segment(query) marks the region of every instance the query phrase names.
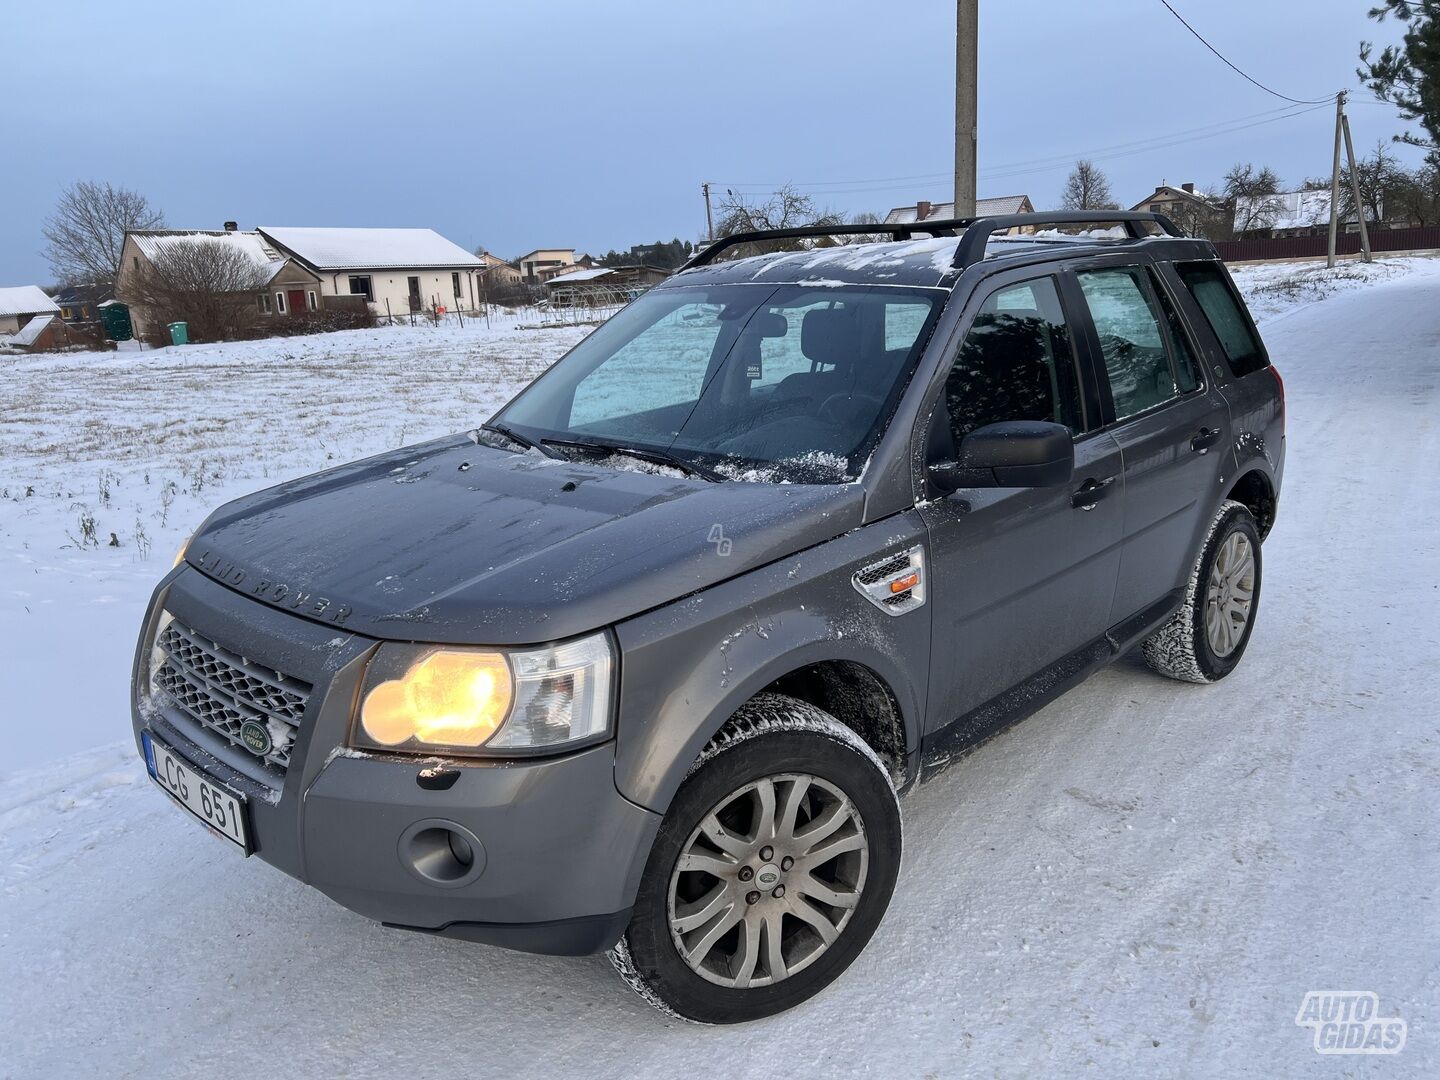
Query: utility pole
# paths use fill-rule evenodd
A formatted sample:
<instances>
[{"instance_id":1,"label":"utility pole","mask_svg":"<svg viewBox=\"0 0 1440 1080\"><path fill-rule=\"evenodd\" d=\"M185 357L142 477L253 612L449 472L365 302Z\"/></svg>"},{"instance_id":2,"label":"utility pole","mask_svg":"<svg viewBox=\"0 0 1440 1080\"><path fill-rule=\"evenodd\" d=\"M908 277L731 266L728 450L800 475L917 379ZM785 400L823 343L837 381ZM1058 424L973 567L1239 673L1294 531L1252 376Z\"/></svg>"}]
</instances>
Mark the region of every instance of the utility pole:
<instances>
[{"instance_id":1,"label":"utility pole","mask_svg":"<svg viewBox=\"0 0 1440 1080\"><path fill-rule=\"evenodd\" d=\"M1370 262L1372 256L1354 151L1345 107L1346 91L1340 91L1336 96L1337 109L1333 156L1327 267L1334 268L1337 256L1337 239L1340 220L1340 181L1342 142L1348 161L1350 172L1352 196L1359 225L1364 261Z\"/></svg>"},{"instance_id":2,"label":"utility pole","mask_svg":"<svg viewBox=\"0 0 1440 1080\"><path fill-rule=\"evenodd\" d=\"M1365 214L1361 193L1357 166L1347 114L1342 111L1341 120L1347 157L1349 161L1353 201L1356 208L1364 260L1368 264L1372 255Z\"/></svg>"},{"instance_id":3,"label":"utility pole","mask_svg":"<svg viewBox=\"0 0 1440 1080\"><path fill-rule=\"evenodd\" d=\"M707 242L713 243L714 239L714 232L711 202L711 194L710 189L712 185L708 182L702 182L702 193L704 198L705 204L707 224Z\"/></svg>"},{"instance_id":4,"label":"utility pole","mask_svg":"<svg viewBox=\"0 0 1440 1080\"><path fill-rule=\"evenodd\" d=\"M956 102L955 125L954 214L957 218L974 217L976 210L976 160L978 125L977 108L978 78L978 0L957 0L956 43Z\"/></svg>"}]
</instances>

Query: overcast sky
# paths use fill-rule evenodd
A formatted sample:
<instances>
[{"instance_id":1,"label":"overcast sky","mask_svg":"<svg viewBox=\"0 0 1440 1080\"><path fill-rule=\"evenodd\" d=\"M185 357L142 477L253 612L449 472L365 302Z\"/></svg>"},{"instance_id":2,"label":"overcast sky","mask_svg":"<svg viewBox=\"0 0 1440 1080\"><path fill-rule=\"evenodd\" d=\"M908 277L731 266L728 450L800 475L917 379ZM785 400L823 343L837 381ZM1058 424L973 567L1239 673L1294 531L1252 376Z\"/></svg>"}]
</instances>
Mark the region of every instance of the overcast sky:
<instances>
[{"instance_id":1,"label":"overcast sky","mask_svg":"<svg viewBox=\"0 0 1440 1080\"><path fill-rule=\"evenodd\" d=\"M440 5L164 2L26 4L24 42L11 41L0 71L4 164L0 166L0 285L50 281L40 228L62 186L78 179L108 180L144 192L177 228L221 225L430 226L462 245L513 256L544 245L603 251L703 231L702 179L753 190L793 181L846 213L950 197L953 129L954 0L714 0L512 0ZM1161 181L1213 183L1236 160L1270 164L1288 181L1328 172L1333 108L1198 139L1184 133L1261 120L1285 105L1228 71L1155 0L981 0L980 195L1029 194L1038 208L1054 207L1071 159L1091 155L1109 175L1116 199L1130 206ZM1395 26L1365 19L1373 0L1171 0L1175 7L1240 66L1285 95L1312 100L1353 85L1358 40L1397 38ZM1357 102L1350 111L1359 153L1403 128L1391 107Z\"/></svg>"}]
</instances>

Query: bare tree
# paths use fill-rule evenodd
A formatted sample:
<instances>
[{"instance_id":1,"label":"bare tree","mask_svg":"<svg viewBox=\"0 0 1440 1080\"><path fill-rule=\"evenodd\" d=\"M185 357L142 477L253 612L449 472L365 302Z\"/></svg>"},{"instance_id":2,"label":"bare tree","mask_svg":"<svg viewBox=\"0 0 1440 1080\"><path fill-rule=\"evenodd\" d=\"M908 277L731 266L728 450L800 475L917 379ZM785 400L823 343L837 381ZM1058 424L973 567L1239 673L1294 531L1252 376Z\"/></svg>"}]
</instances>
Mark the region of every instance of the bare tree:
<instances>
[{"instance_id":1,"label":"bare tree","mask_svg":"<svg viewBox=\"0 0 1440 1080\"><path fill-rule=\"evenodd\" d=\"M1281 183L1279 176L1269 167L1255 168L1252 163L1236 164L1225 175L1222 185L1225 200L1231 210L1234 232L1239 235L1255 230L1273 228L1285 209L1284 201L1279 198Z\"/></svg>"},{"instance_id":2,"label":"bare tree","mask_svg":"<svg viewBox=\"0 0 1440 1080\"><path fill-rule=\"evenodd\" d=\"M144 311L147 323L153 327L184 320L194 340L230 340L244 336L253 326L264 302L261 291L266 286L266 271L245 252L221 237L201 236L177 237L163 247L139 272L127 278L125 300Z\"/></svg>"},{"instance_id":3,"label":"bare tree","mask_svg":"<svg viewBox=\"0 0 1440 1080\"><path fill-rule=\"evenodd\" d=\"M882 224L882 219L872 212L862 211L853 215L850 222L852 225L865 226L873 225L877 227L875 231L862 234L840 237L835 238L842 244L858 244L882 242L890 240L893 234L884 230Z\"/></svg>"},{"instance_id":4,"label":"bare tree","mask_svg":"<svg viewBox=\"0 0 1440 1080\"><path fill-rule=\"evenodd\" d=\"M1388 208L1394 209L1393 204L1404 201L1406 190L1415 183L1414 176L1402 166L1398 158L1387 149L1387 145L1383 140L1378 142L1372 154L1357 161L1354 173L1360 189L1361 201L1367 221L1378 223L1385 219ZM1342 170L1341 183L1341 213L1346 220L1357 216L1349 165Z\"/></svg>"},{"instance_id":5,"label":"bare tree","mask_svg":"<svg viewBox=\"0 0 1440 1080\"><path fill-rule=\"evenodd\" d=\"M1113 200L1108 181L1104 173L1089 160L1078 160L1068 177L1062 195L1061 210L1112 210L1120 208Z\"/></svg>"},{"instance_id":6,"label":"bare tree","mask_svg":"<svg viewBox=\"0 0 1440 1080\"><path fill-rule=\"evenodd\" d=\"M815 225L838 225L843 223L843 217L834 211L818 209L810 196L786 184L767 199L759 200L728 190L717 205L718 215L715 231L717 236L728 236L744 232L761 231ZM806 246L800 239L789 239L737 245L733 252L737 257L772 252L798 250Z\"/></svg>"},{"instance_id":7,"label":"bare tree","mask_svg":"<svg viewBox=\"0 0 1440 1080\"><path fill-rule=\"evenodd\" d=\"M61 193L54 213L45 221L42 230L47 242L45 254L56 277L69 284L94 282L112 284L118 273L126 230L162 228L164 216L139 193L106 182L80 181L67 188Z\"/></svg>"},{"instance_id":8,"label":"bare tree","mask_svg":"<svg viewBox=\"0 0 1440 1080\"><path fill-rule=\"evenodd\" d=\"M1407 180L1388 196L1387 212L1392 219L1403 219L1408 223L1423 227L1440 224L1440 165L1427 163L1408 175Z\"/></svg>"}]
</instances>

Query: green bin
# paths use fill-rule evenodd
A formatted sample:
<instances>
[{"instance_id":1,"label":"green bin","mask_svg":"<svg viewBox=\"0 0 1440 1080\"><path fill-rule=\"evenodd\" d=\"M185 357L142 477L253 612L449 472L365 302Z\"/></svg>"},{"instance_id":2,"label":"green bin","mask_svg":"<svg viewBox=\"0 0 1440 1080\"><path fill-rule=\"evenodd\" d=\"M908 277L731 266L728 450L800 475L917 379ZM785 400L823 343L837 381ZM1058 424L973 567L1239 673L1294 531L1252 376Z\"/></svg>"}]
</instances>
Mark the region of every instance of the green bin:
<instances>
[{"instance_id":1,"label":"green bin","mask_svg":"<svg viewBox=\"0 0 1440 1080\"><path fill-rule=\"evenodd\" d=\"M171 338L173 344L178 346L188 344L188 324L182 320L168 324L168 328Z\"/></svg>"}]
</instances>

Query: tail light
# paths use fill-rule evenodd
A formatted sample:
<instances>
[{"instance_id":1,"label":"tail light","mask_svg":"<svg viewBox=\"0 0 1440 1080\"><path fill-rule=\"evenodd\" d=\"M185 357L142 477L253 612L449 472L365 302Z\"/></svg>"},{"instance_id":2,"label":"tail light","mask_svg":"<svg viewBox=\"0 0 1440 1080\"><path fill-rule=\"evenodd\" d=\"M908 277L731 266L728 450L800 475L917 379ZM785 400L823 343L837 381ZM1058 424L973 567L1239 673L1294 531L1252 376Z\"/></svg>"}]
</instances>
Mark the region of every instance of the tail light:
<instances>
[{"instance_id":1,"label":"tail light","mask_svg":"<svg viewBox=\"0 0 1440 1080\"><path fill-rule=\"evenodd\" d=\"M1277 383L1279 394L1280 420L1281 424L1282 438L1285 432L1286 415L1285 398L1285 391L1283 379L1277 368L1272 364L1269 369L1273 375Z\"/></svg>"}]
</instances>

